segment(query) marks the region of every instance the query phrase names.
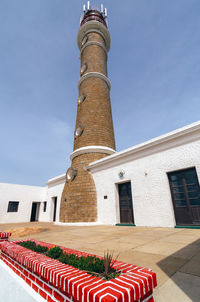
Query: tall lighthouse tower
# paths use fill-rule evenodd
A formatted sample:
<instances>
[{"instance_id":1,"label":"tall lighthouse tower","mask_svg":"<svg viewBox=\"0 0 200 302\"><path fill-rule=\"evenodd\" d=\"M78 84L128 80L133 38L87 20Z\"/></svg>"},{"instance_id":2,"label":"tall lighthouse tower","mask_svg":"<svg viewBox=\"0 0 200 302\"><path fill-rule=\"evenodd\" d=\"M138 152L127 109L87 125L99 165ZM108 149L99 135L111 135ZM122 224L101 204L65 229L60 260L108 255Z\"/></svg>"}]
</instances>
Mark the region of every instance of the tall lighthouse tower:
<instances>
[{"instance_id":1,"label":"tall lighthouse tower","mask_svg":"<svg viewBox=\"0 0 200 302\"><path fill-rule=\"evenodd\" d=\"M102 4L100 9L92 9L88 0L87 6L83 5L83 14L78 32L77 41L80 52L81 65L80 70L80 78L78 84L77 117L74 135L74 145L73 152L70 157L71 161L71 167L67 170L66 177L66 181L61 199L60 218L60 222L95 222L97 219L97 201L95 185L91 174L87 169L88 164L94 161L98 160L115 152L115 143L112 117L110 101L110 82L107 76L107 53L110 47L110 35L107 26L106 17L107 19L107 11Z\"/></svg>"}]
</instances>

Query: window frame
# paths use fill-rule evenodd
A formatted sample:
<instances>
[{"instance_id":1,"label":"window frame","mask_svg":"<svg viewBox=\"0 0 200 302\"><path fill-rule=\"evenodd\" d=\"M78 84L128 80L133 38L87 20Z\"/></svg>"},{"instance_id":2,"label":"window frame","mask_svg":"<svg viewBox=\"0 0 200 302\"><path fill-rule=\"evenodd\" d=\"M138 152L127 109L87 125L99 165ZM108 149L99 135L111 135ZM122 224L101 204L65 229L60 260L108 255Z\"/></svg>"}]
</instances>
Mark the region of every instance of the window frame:
<instances>
[{"instance_id":1,"label":"window frame","mask_svg":"<svg viewBox=\"0 0 200 302\"><path fill-rule=\"evenodd\" d=\"M7 213L17 213L19 208L19 201L9 201L8 204ZM12 206L14 205L15 206L16 204L16 210L12 210Z\"/></svg>"}]
</instances>

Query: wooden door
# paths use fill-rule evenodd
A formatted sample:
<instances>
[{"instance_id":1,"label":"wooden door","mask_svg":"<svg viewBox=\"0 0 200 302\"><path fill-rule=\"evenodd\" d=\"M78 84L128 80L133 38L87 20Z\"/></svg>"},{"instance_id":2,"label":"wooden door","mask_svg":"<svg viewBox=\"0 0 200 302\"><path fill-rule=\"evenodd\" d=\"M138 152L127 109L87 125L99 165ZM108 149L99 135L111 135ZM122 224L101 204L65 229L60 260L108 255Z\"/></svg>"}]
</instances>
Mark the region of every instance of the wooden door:
<instances>
[{"instance_id":1,"label":"wooden door","mask_svg":"<svg viewBox=\"0 0 200 302\"><path fill-rule=\"evenodd\" d=\"M32 205L31 217L30 221L32 222L36 221L37 206L37 203L35 202L33 202Z\"/></svg>"},{"instance_id":2,"label":"wooden door","mask_svg":"<svg viewBox=\"0 0 200 302\"><path fill-rule=\"evenodd\" d=\"M57 197L54 197L54 208L53 217L53 221L56 221L56 217L57 205Z\"/></svg>"},{"instance_id":3,"label":"wooden door","mask_svg":"<svg viewBox=\"0 0 200 302\"><path fill-rule=\"evenodd\" d=\"M131 184L130 182L126 182L118 185L119 195L120 216L120 223L129 223L134 224L133 212L132 197L131 188Z\"/></svg>"},{"instance_id":4,"label":"wooden door","mask_svg":"<svg viewBox=\"0 0 200 302\"><path fill-rule=\"evenodd\" d=\"M177 225L200 225L200 188L197 175L195 168L190 168L184 170L168 173L172 197Z\"/></svg>"}]
</instances>

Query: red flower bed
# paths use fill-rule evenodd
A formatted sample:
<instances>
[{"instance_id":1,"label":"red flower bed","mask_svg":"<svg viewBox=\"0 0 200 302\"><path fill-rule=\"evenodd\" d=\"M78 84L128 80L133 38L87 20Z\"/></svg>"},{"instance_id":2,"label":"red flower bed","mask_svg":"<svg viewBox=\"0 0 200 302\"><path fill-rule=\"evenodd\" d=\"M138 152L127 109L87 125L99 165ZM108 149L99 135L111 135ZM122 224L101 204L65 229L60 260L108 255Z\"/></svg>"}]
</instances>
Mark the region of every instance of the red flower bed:
<instances>
[{"instance_id":1,"label":"red flower bed","mask_svg":"<svg viewBox=\"0 0 200 302\"><path fill-rule=\"evenodd\" d=\"M12 242L0 243L0 247L2 251L2 258L8 265L12 266L23 279L28 278L27 283L31 282L31 286L38 292L42 291L48 301L70 301L93 302L127 302L144 301L153 302L152 292L154 287L156 287L156 274L148 269L125 263L120 261L115 261L114 268L121 271L120 277L107 281L91 275L85 272L38 253L34 252ZM80 256L87 256L92 254L86 253L62 247L61 247L65 253L73 253ZM53 245L38 241L34 241L38 244L52 248ZM29 277L25 275L24 272L29 273Z\"/></svg>"},{"instance_id":2,"label":"red flower bed","mask_svg":"<svg viewBox=\"0 0 200 302\"><path fill-rule=\"evenodd\" d=\"M12 233L8 232L0 232L0 242L5 241L7 241L9 237L10 237Z\"/></svg>"}]
</instances>

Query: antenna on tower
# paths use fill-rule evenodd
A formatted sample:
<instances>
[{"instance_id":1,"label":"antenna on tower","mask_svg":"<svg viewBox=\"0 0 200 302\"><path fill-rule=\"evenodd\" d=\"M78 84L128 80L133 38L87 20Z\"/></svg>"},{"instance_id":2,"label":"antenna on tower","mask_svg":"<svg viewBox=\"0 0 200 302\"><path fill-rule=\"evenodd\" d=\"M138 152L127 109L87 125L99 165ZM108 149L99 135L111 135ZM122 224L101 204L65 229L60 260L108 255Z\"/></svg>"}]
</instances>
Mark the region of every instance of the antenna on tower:
<instances>
[{"instance_id":1,"label":"antenna on tower","mask_svg":"<svg viewBox=\"0 0 200 302\"><path fill-rule=\"evenodd\" d=\"M84 3L83 7L83 11L85 14L86 10L86 5Z\"/></svg>"},{"instance_id":2,"label":"antenna on tower","mask_svg":"<svg viewBox=\"0 0 200 302\"><path fill-rule=\"evenodd\" d=\"M90 1L88 1L87 4L87 10L90 10Z\"/></svg>"},{"instance_id":3,"label":"antenna on tower","mask_svg":"<svg viewBox=\"0 0 200 302\"><path fill-rule=\"evenodd\" d=\"M107 8L104 8L104 13L106 19L107 17Z\"/></svg>"},{"instance_id":4,"label":"antenna on tower","mask_svg":"<svg viewBox=\"0 0 200 302\"><path fill-rule=\"evenodd\" d=\"M104 13L103 6L103 4L101 4L101 6L100 10L102 14Z\"/></svg>"},{"instance_id":5,"label":"antenna on tower","mask_svg":"<svg viewBox=\"0 0 200 302\"><path fill-rule=\"evenodd\" d=\"M107 12L107 8L104 8L104 19L106 23L107 27L108 25Z\"/></svg>"},{"instance_id":6,"label":"antenna on tower","mask_svg":"<svg viewBox=\"0 0 200 302\"><path fill-rule=\"evenodd\" d=\"M104 11L105 18L107 18L108 14L107 8L105 6Z\"/></svg>"}]
</instances>

